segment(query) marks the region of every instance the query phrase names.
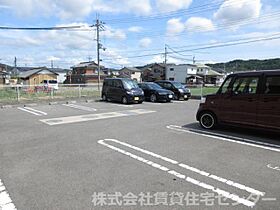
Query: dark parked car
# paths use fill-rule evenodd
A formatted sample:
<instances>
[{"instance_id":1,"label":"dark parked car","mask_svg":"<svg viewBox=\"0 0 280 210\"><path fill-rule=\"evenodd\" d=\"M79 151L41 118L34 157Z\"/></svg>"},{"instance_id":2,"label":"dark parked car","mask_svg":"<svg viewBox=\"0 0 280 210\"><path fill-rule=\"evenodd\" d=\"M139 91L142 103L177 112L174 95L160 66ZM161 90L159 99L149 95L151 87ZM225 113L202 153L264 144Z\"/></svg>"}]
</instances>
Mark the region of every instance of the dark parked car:
<instances>
[{"instance_id":1,"label":"dark parked car","mask_svg":"<svg viewBox=\"0 0 280 210\"><path fill-rule=\"evenodd\" d=\"M191 97L191 93L189 89L186 89L181 83L174 81L170 81L165 80L161 81L156 81L156 83L160 85L163 88L172 91L174 94L174 99L178 100L182 99L187 100Z\"/></svg>"},{"instance_id":2,"label":"dark parked car","mask_svg":"<svg viewBox=\"0 0 280 210\"><path fill-rule=\"evenodd\" d=\"M141 83L140 82L139 87L144 91L145 99L152 102L169 102L173 99L174 95L174 93L173 92L162 88L162 87L155 83L151 82L144 82L146 83Z\"/></svg>"},{"instance_id":3,"label":"dark parked car","mask_svg":"<svg viewBox=\"0 0 280 210\"><path fill-rule=\"evenodd\" d=\"M135 103L142 103L144 100L144 93L142 89L140 89L136 81L130 79L124 78L106 78L108 79L104 79L102 93L102 99L105 101L116 101L124 103L122 104Z\"/></svg>"},{"instance_id":4,"label":"dark parked car","mask_svg":"<svg viewBox=\"0 0 280 210\"><path fill-rule=\"evenodd\" d=\"M207 96L206 98L203 98L197 113L197 119L203 128L209 129L213 129L217 124L228 123L239 125L254 127L260 127L271 130L276 130L280 131L280 73L279 69L274 71L260 71L239 73L233 74L228 76L216 94Z\"/></svg>"}]
</instances>

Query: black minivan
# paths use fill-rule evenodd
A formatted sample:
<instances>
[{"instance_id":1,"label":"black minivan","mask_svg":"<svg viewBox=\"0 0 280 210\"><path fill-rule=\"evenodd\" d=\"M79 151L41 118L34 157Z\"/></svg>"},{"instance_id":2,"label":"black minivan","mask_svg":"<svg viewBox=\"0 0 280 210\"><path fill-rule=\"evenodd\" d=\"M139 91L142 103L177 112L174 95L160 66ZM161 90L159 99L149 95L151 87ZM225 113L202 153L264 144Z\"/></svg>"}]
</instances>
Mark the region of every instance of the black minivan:
<instances>
[{"instance_id":1,"label":"black minivan","mask_svg":"<svg viewBox=\"0 0 280 210\"><path fill-rule=\"evenodd\" d=\"M105 78L103 84L102 93L102 97L103 101L113 101L122 102L123 104L134 103L142 103L144 100L144 94L143 90L139 87L136 81L130 79L124 78Z\"/></svg>"}]
</instances>

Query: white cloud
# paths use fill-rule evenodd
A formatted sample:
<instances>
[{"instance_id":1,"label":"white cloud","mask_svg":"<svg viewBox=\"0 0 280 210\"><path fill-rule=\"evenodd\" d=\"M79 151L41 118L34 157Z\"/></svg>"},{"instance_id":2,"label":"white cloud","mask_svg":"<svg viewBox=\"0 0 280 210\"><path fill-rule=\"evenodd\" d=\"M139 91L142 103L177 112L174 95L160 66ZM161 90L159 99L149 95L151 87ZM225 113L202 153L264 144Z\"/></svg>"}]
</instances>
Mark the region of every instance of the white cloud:
<instances>
[{"instance_id":1,"label":"white cloud","mask_svg":"<svg viewBox=\"0 0 280 210\"><path fill-rule=\"evenodd\" d=\"M180 33L184 31L185 27L183 23L182 23L180 18L173 18L169 20L168 19L167 26L167 33L168 35L172 35Z\"/></svg>"},{"instance_id":2,"label":"white cloud","mask_svg":"<svg viewBox=\"0 0 280 210\"><path fill-rule=\"evenodd\" d=\"M9 8L18 15L22 17L34 15L49 15L53 11L53 7L54 5L51 0L0 0L0 4L2 4Z\"/></svg>"},{"instance_id":3,"label":"white cloud","mask_svg":"<svg viewBox=\"0 0 280 210\"><path fill-rule=\"evenodd\" d=\"M138 26L133 26L129 28L128 29L129 32L133 32L137 33L142 31L144 29L142 27Z\"/></svg>"},{"instance_id":4,"label":"white cloud","mask_svg":"<svg viewBox=\"0 0 280 210\"><path fill-rule=\"evenodd\" d=\"M152 9L150 0L123 0L121 1L116 1L116 4L119 5L120 9L122 9L122 11L136 14L137 15L147 15L151 13Z\"/></svg>"},{"instance_id":5,"label":"white cloud","mask_svg":"<svg viewBox=\"0 0 280 210\"><path fill-rule=\"evenodd\" d=\"M139 41L139 46L143 48L147 48L151 45L152 41L150 38L144 38Z\"/></svg>"},{"instance_id":6,"label":"white cloud","mask_svg":"<svg viewBox=\"0 0 280 210\"><path fill-rule=\"evenodd\" d=\"M58 0L60 1L56 1L56 7L57 7L59 12L59 16L63 19L70 19L74 17L76 17L76 19L82 18L87 16L92 12L93 8L94 0L84 0L80 1L74 0Z\"/></svg>"},{"instance_id":7,"label":"white cloud","mask_svg":"<svg viewBox=\"0 0 280 210\"><path fill-rule=\"evenodd\" d=\"M240 1L232 0L226 0L220 7L216 13L214 14L214 18L218 21L222 22L223 23L234 25L238 25L239 22L245 21L252 18L256 18L259 17L262 5L260 0L238 0Z\"/></svg>"},{"instance_id":8,"label":"white cloud","mask_svg":"<svg viewBox=\"0 0 280 210\"><path fill-rule=\"evenodd\" d=\"M80 1L74 0L0 0L0 5L4 5L4 6L9 8L20 17L25 17L40 16L44 15L49 16L54 16L58 17L62 19L77 20L81 20L87 17L91 14L96 12L125 13L129 13L139 15L147 15L151 13L152 9L150 0L128 0L110 0L106 1L98 0L84 0Z\"/></svg>"},{"instance_id":9,"label":"white cloud","mask_svg":"<svg viewBox=\"0 0 280 210\"><path fill-rule=\"evenodd\" d=\"M105 37L107 38L119 40L123 40L126 39L126 34L123 30L119 29L114 29L109 26L106 26L105 29L105 31L102 31L100 34Z\"/></svg>"},{"instance_id":10,"label":"white cloud","mask_svg":"<svg viewBox=\"0 0 280 210\"><path fill-rule=\"evenodd\" d=\"M196 32L194 31L200 32L211 31L215 30L215 28L211 20L206 18L198 17L192 17L188 19L185 24L186 28L187 31L192 32Z\"/></svg>"},{"instance_id":11,"label":"white cloud","mask_svg":"<svg viewBox=\"0 0 280 210\"><path fill-rule=\"evenodd\" d=\"M102 55L104 55L110 58L110 61L108 62L124 66L126 65L130 65L130 61L129 63L128 58L126 58L118 53L117 50L113 49L109 49L107 50L102 52ZM103 61L106 62L106 60Z\"/></svg>"},{"instance_id":12,"label":"white cloud","mask_svg":"<svg viewBox=\"0 0 280 210\"><path fill-rule=\"evenodd\" d=\"M187 9L190 5L192 2L192 0L156 0L156 4L158 9L162 12L167 12L176 11L182 9Z\"/></svg>"},{"instance_id":13,"label":"white cloud","mask_svg":"<svg viewBox=\"0 0 280 210\"><path fill-rule=\"evenodd\" d=\"M50 61L57 61L62 60L58 57L54 56L47 56L47 59L45 60Z\"/></svg>"}]
</instances>

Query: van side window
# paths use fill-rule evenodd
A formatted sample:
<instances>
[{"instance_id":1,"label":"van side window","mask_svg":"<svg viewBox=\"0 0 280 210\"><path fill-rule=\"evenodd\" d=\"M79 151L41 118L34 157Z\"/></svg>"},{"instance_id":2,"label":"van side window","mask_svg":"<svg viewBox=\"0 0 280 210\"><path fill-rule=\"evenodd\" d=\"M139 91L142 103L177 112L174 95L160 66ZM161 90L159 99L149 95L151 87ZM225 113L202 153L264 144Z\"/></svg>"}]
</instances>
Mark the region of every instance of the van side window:
<instances>
[{"instance_id":1,"label":"van side window","mask_svg":"<svg viewBox=\"0 0 280 210\"><path fill-rule=\"evenodd\" d=\"M266 94L280 94L280 76L268 76L266 79L265 95Z\"/></svg>"},{"instance_id":2,"label":"van side window","mask_svg":"<svg viewBox=\"0 0 280 210\"><path fill-rule=\"evenodd\" d=\"M243 94L256 94L257 90L258 83L259 79L258 77L240 77L236 79L233 85L233 91L236 95Z\"/></svg>"},{"instance_id":3,"label":"van side window","mask_svg":"<svg viewBox=\"0 0 280 210\"><path fill-rule=\"evenodd\" d=\"M231 92L230 86L229 86L233 78L234 77L229 77L224 83L222 87L221 88L221 92L222 94L226 93Z\"/></svg>"},{"instance_id":4,"label":"van side window","mask_svg":"<svg viewBox=\"0 0 280 210\"><path fill-rule=\"evenodd\" d=\"M109 79L111 80L107 80L107 85L111 87L113 87L113 80Z\"/></svg>"},{"instance_id":5,"label":"van side window","mask_svg":"<svg viewBox=\"0 0 280 210\"><path fill-rule=\"evenodd\" d=\"M114 83L114 87L118 88L122 88L122 82L119 80L115 80Z\"/></svg>"}]
</instances>

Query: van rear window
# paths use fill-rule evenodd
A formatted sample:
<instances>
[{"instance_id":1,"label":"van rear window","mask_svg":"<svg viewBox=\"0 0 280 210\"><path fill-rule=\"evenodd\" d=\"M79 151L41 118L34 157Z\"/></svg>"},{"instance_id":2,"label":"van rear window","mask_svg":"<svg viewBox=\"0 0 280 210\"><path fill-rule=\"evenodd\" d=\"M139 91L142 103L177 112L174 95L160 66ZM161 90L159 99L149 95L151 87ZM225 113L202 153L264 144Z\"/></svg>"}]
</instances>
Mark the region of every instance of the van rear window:
<instances>
[{"instance_id":1,"label":"van rear window","mask_svg":"<svg viewBox=\"0 0 280 210\"><path fill-rule=\"evenodd\" d=\"M280 94L280 76L271 76L266 78L266 84L265 93L268 94Z\"/></svg>"}]
</instances>

